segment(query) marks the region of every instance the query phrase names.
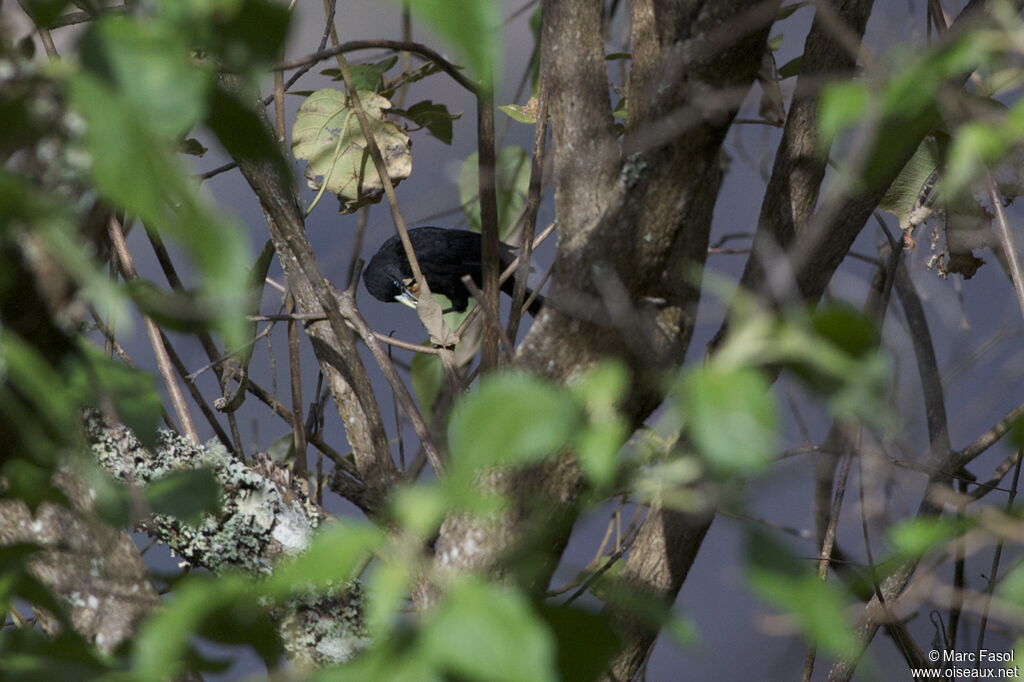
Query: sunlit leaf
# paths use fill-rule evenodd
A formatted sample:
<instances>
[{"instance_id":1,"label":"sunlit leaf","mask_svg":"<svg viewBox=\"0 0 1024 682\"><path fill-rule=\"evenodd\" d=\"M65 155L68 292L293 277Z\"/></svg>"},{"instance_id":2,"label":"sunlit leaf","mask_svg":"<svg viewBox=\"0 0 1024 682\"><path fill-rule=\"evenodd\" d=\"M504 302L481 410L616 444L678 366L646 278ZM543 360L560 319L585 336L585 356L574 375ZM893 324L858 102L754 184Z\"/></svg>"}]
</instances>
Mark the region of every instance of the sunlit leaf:
<instances>
[{"instance_id":1,"label":"sunlit leaf","mask_svg":"<svg viewBox=\"0 0 1024 682\"><path fill-rule=\"evenodd\" d=\"M501 52L499 26L500 21L498 4L491 0L405 0L414 17L429 25L441 38L456 48L469 67L473 75L486 88L490 88L498 69L497 60Z\"/></svg>"},{"instance_id":2,"label":"sunlit leaf","mask_svg":"<svg viewBox=\"0 0 1024 682\"><path fill-rule=\"evenodd\" d=\"M361 206L379 201L383 195L383 185L367 148L367 142L347 95L337 90L328 88L316 91L300 107L292 129L292 148L294 156L309 162L305 173L312 188L319 189L322 185L339 197L346 213L353 211ZM384 118L384 112L392 106L388 100L371 92L360 92L359 96L375 140L381 151L389 177L396 184L410 175L412 168L411 142L403 130Z\"/></svg>"},{"instance_id":3,"label":"sunlit leaf","mask_svg":"<svg viewBox=\"0 0 1024 682\"><path fill-rule=\"evenodd\" d=\"M700 453L714 470L727 475L745 475L758 472L770 462L776 446L778 417L776 404L767 383L760 371L750 368L725 369L710 365L687 372L680 386L680 408L687 425L687 432Z\"/></svg>"},{"instance_id":4,"label":"sunlit leaf","mask_svg":"<svg viewBox=\"0 0 1024 682\"><path fill-rule=\"evenodd\" d=\"M164 22L152 21L143 22L112 14L91 23L80 44L83 65L121 93L150 130L168 138L176 138L189 130L205 114L206 96L212 81L212 74L196 67L191 60L190 47L183 35Z\"/></svg>"},{"instance_id":5,"label":"sunlit leaf","mask_svg":"<svg viewBox=\"0 0 1024 682\"><path fill-rule=\"evenodd\" d=\"M368 523L330 523L319 529L309 546L301 554L278 566L266 586L269 594L285 596L296 590L303 590L311 587L336 585L351 579L354 568L383 543L384 537L379 529Z\"/></svg>"},{"instance_id":6,"label":"sunlit leaf","mask_svg":"<svg viewBox=\"0 0 1024 682\"><path fill-rule=\"evenodd\" d=\"M969 527L964 521L953 518L919 517L898 524L890 528L888 532L888 538L894 549L906 555L918 557L929 551L947 543L960 536Z\"/></svg>"},{"instance_id":7,"label":"sunlit leaf","mask_svg":"<svg viewBox=\"0 0 1024 682\"><path fill-rule=\"evenodd\" d=\"M870 94L866 85L859 82L843 82L826 85L822 92L819 103L818 130L825 144L829 144L842 132L860 120L865 113L870 99Z\"/></svg>"},{"instance_id":8,"label":"sunlit leaf","mask_svg":"<svg viewBox=\"0 0 1024 682\"><path fill-rule=\"evenodd\" d=\"M497 682L544 681L557 679L554 639L546 624L532 609L524 595L510 587L486 583L470 577L453 584L444 600L427 618L422 631L422 655L461 677L469 679L485 679Z\"/></svg>"},{"instance_id":9,"label":"sunlit leaf","mask_svg":"<svg viewBox=\"0 0 1024 682\"><path fill-rule=\"evenodd\" d=\"M170 146L161 142L118 94L90 75L82 73L68 78L68 88L73 105L86 121L84 141L92 160L91 173L97 188L110 203L143 220L148 227L173 238L185 247L202 276L202 296L218 313L218 325L232 341L239 344L245 335L244 304L248 296L245 248L241 233L234 224L213 212L183 169Z\"/></svg>"},{"instance_id":10,"label":"sunlit leaf","mask_svg":"<svg viewBox=\"0 0 1024 682\"><path fill-rule=\"evenodd\" d=\"M453 465L477 470L488 466L502 464L511 465L524 464L554 453L564 445L579 423L580 416L574 403L559 389L531 375L519 373L504 373L484 378L479 389L463 398L454 409L449 426L449 440Z\"/></svg>"}]
</instances>

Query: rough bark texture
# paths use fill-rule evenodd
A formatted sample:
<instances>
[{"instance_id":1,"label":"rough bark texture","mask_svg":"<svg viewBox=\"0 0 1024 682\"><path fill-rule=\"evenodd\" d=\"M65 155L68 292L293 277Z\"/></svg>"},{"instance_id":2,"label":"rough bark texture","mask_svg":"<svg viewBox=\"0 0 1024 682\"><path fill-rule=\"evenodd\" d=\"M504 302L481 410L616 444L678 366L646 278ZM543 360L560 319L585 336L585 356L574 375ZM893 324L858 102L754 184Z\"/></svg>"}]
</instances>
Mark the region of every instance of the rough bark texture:
<instances>
[{"instance_id":1,"label":"rough bark texture","mask_svg":"<svg viewBox=\"0 0 1024 682\"><path fill-rule=\"evenodd\" d=\"M757 246L763 242L788 244L812 214L825 168L825 155L821 154L814 136L817 86L825 75L848 75L854 64L854 57L816 19L805 44L805 71L800 77L762 209L755 244L755 253L778 253L778 246L771 252ZM669 510L655 509L641 530L621 576L635 586L667 600L673 600L681 587L713 517L687 517ZM631 680L641 668L658 633L642 622L623 613L618 616L625 645L612 667L612 679ZM862 36L872 5L872 0L850 0L837 11L858 38ZM755 255L749 262L741 282L756 291L763 283L766 271ZM827 259L822 265L836 262L820 279L822 289L865 220L866 215L857 228L847 228L851 234L837 259Z\"/></svg>"},{"instance_id":2,"label":"rough bark texture","mask_svg":"<svg viewBox=\"0 0 1024 682\"><path fill-rule=\"evenodd\" d=\"M630 126L619 153L612 128L602 40L600 3L593 0L545 2L542 20L541 74L549 88L559 246L548 303L519 348L517 362L522 368L565 383L608 356L622 358L635 370L631 397L623 404L629 418L640 424L662 399L651 379L651 371L679 365L689 342L699 295L699 271L704 262L712 213L722 175L721 144L733 117L756 74L778 2L636 2L634 12L634 69L629 86ZM437 544L439 565L449 571L486 570L532 530L548 526L568 530L583 478L571 459L564 458L497 483L519 502L502 522L485 525L462 518L447 519ZM564 535L550 539L551 563L537 575L538 588L544 587L565 541ZM663 518L671 526L690 522L674 515ZM523 502L528 497L545 501L542 506ZM703 537L705 526L696 525L695 534Z\"/></svg>"},{"instance_id":3,"label":"rough bark texture","mask_svg":"<svg viewBox=\"0 0 1024 682\"><path fill-rule=\"evenodd\" d=\"M818 94L828 81L850 78L856 63L856 56L836 38L827 21L817 14L805 43L802 67L761 210L751 258L747 262L741 281L747 290L758 291L762 286L773 259L786 251L805 231L817 205L821 184L825 174L828 149L817 136ZM834 8L837 17L857 40L862 39L874 0L845 0Z\"/></svg>"},{"instance_id":4,"label":"rough bark texture","mask_svg":"<svg viewBox=\"0 0 1024 682\"><path fill-rule=\"evenodd\" d=\"M317 271L315 279L307 269L311 264L315 270L315 258L305 233L302 214L294 194L292 182L279 167L267 161L238 159L240 169L259 199L267 217L268 225L277 256L284 270L289 291L296 303L296 312L305 315L324 315L330 319L307 324L306 329L345 428L358 472L365 486L364 499L382 501L399 474L391 458L386 434L371 382L357 350L355 333L345 325L336 322L340 315L332 294L317 290L328 286ZM261 109L260 113L269 131L269 125Z\"/></svg>"},{"instance_id":5,"label":"rough bark texture","mask_svg":"<svg viewBox=\"0 0 1024 682\"><path fill-rule=\"evenodd\" d=\"M72 475L65 473L59 476L58 484L66 493L74 508L45 503L34 514L20 501L0 501L0 547L29 542L42 549L29 561L29 569L34 576L63 601L76 631L106 653L110 653L133 635L140 620L160 603L158 595L148 578L148 573L138 549L127 532L104 524L91 516L92 499L88 488ZM40 624L50 632L58 627L51 615L37 611Z\"/></svg>"},{"instance_id":6,"label":"rough bark texture","mask_svg":"<svg viewBox=\"0 0 1024 682\"><path fill-rule=\"evenodd\" d=\"M219 514L206 516L196 525L185 524L172 517L154 516L143 523L148 531L170 547L186 564L216 573L237 568L258 576L271 575L277 562L306 550L324 514L309 497L305 482L291 477L290 472L258 454L248 466L233 457L215 439L202 447L167 431L160 431L156 448L147 451L125 426L108 423L98 413L90 412L85 420L86 434L97 462L112 475L129 484L146 484L173 471L203 466L210 467L223 489ZM341 586L333 594L307 599L296 599L274 611L290 661L305 667L345 661L369 642L362 621L362 596L357 584Z\"/></svg>"}]
</instances>

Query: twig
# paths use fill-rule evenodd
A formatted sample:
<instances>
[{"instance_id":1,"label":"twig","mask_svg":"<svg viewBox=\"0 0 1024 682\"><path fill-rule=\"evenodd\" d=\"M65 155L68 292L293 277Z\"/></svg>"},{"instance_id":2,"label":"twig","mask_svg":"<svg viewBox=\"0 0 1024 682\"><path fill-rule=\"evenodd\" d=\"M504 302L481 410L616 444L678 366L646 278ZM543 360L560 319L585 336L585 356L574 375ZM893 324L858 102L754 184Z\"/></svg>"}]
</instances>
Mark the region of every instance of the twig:
<instances>
[{"instance_id":1,"label":"twig","mask_svg":"<svg viewBox=\"0 0 1024 682\"><path fill-rule=\"evenodd\" d=\"M999 465L988 480L982 483L976 483L976 490L969 495L971 502L978 500L990 493L997 490L1007 492L1013 492L1009 489L1001 488L997 485L1011 469L1015 467L1021 458L1021 451L1015 451Z\"/></svg>"},{"instance_id":2,"label":"twig","mask_svg":"<svg viewBox=\"0 0 1024 682\"><path fill-rule=\"evenodd\" d=\"M151 346L155 354L159 371L167 389L175 413L186 436L196 444L201 442L197 433L183 395L172 370L172 366L166 348L163 343L160 329L148 315L142 314ZM108 222L108 232L122 271L126 279L138 279L138 275L125 239L122 226L115 216L111 215Z\"/></svg>"},{"instance_id":3,"label":"twig","mask_svg":"<svg viewBox=\"0 0 1024 682\"><path fill-rule=\"evenodd\" d=\"M509 339L501 325L499 314L492 306L493 301L487 298L475 283L470 275L465 275L460 279L469 292L479 302L479 306L484 312L485 321L504 348L507 353L511 353L513 349L513 345Z\"/></svg>"},{"instance_id":4,"label":"twig","mask_svg":"<svg viewBox=\"0 0 1024 682\"><path fill-rule=\"evenodd\" d=\"M499 285L505 282L514 273L522 258L522 254L518 254L499 276ZM463 321L455 332L455 337L461 337L479 313L477 308L474 308ZM544 241L554 230L557 224L551 222L532 242L534 248ZM526 310L536 297L546 278L535 289L532 296L526 300L520 310Z\"/></svg>"},{"instance_id":5,"label":"twig","mask_svg":"<svg viewBox=\"0 0 1024 682\"><path fill-rule=\"evenodd\" d=\"M380 342L417 353L439 355L443 349L417 344L399 339L374 331L373 335ZM247 316L246 320L255 321L301 321L312 322L325 321L329 318L322 314L268 314L264 315L255 315ZM207 370L216 363L212 363L203 367L199 371ZM231 356L226 356L215 361L222 362ZM257 338L264 336L268 330L264 330ZM349 328L355 329L354 325L347 321Z\"/></svg>"},{"instance_id":6,"label":"twig","mask_svg":"<svg viewBox=\"0 0 1024 682\"><path fill-rule=\"evenodd\" d=\"M1024 274L1021 269L1020 259L1001 199L994 180L986 170L989 198L994 213L996 230L1003 252L1005 256L1019 307L1024 316Z\"/></svg>"},{"instance_id":7,"label":"twig","mask_svg":"<svg viewBox=\"0 0 1024 682\"><path fill-rule=\"evenodd\" d=\"M120 14L128 12L130 8L125 5L119 5L115 6L98 8L98 12L77 11L79 12L70 12L59 16L46 27L51 30L86 23L96 19L100 16L111 14Z\"/></svg>"},{"instance_id":8,"label":"twig","mask_svg":"<svg viewBox=\"0 0 1024 682\"><path fill-rule=\"evenodd\" d=\"M954 458L954 466L958 469L965 466L983 453L1002 438L1024 415L1024 403L1013 409L992 427L980 435L970 444L961 450Z\"/></svg>"},{"instance_id":9,"label":"twig","mask_svg":"<svg viewBox=\"0 0 1024 682\"><path fill-rule=\"evenodd\" d=\"M302 404L301 366L298 333L296 322L292 320L287 323L289 368L292 408L293 443L295 450L295 472L298 477L305 478L307 473L305 426ZM289 296L287 304L291 310L295 311L296 305L293 297Z\"/></svg>"},{"instance_id":10,"label":"twig","mask_svg":"<svg viewBox=\"0 0 1024 682\"><path fill-rule=\"evenodd\" d=\"M417 312L424 325L432 337L436 337L436 342L445 345L446 328L439 305L433 298L428 284L421 271L417 257L411 243L408 233L387 168L365 111L355 88L347 61L341 52L336 52L340 70L348 92L352 107L366 141L366 146L385 192L395 226L418 288L418 299ZM450 352L441 353L442 363L450 380L455 383L455 372L454 361ZM353 281L349 283L350 290L358 278L358 274L353 274Z\"/></svg>"},{"instance_id":11,"label":"twig","mask_svg":"<svg viewBox=\"0 0 1024 682\"><path fill-rule=\"evenodd\" d=\"M821 546L818 570L818 576L823 582L827 580L828 570L836 537L837 527L851 464L852 456L851 450L847 447L842 456L838 477ZM812 678L817 648L813 643L808 647L802 678L803 682L807 682Z\"/></svg>"},{"instance_id":12,"label":"twig","mask_svg":"<svg viewBox=\"0 0 1024 682\"><path fill-rule=\"evenodd\" d=\"M480 91L478 85L463 75L455 65L427 46L414 42L386 40L366 40L362 41L350 41L325 50L277 65L275 70L287 70L315 63L353 51L372 49L388 49L396 51L406 51L417 55L424 59L434 63L463 87L475 95Z\"/></svg>"},{"instance_id":13,"label":"twig","mask_svg":"<svg viewBox=\"0 0 1024 682\"><path fill-rule=\"evenodd\" d=\"M234 169L239 165L235 162L230 162L195 176L201 181L204 181L222 173Z\"/></svg>"},{"instance_id":14,"label":"twig","mask_svg":"<svg viewBox=\"0 0 1024 682\"><path fill-rule=\"evenodd\" d=\"M523 229L522 244L516 275L506 336L514 343L519 329L525 298L538 211L543 183L543 175L545 140L547 128L547 89L542 78L538 94L537 119L535 130L526 207L522 220Z\"/></svg>"},{"instance_id":15,"label":"twig","mask_svg":"<svg viewBox=\"0 0 1024 682\"><path fill-rule=\"evenodd\" d=\"M995 587L997 574L1004 542L1001 538L995 546L993 557L987 580L976 648L977 652L983 648L992 596ZM1022 459L1021 452L1018 450L1015 464L1013 480L1006 504L1006 512L1009 517L1011 513L1017 492L1020 479Z\"/></svg>"},{"instance_id":16,"label":"twig","mask_svg":"<svg viewBox=\"0 0 1024 682\"><path fill-rule=\"evenodd\" d=\"M895 287L910 329L910 335L918 367L925 405L931 455L931 462L936 465L946 459L950 451L950 444L944 394L929 327L919 298L905 266L899 268L896 274Z\"/></svg>"},{"instance_id":17,"label":"twig","mask_svg":"<svg viewBox=\"0 0 1024 682\"><path fill-rule=\"evenodd\" d=\"M50 32L47 27L37 25L36 28L45 50L50 60L58 59L59 55L56 49ZM19 4L26 15L31 18L32 15L25 6L24 0L18 0Z\"/></svg>"}]
</instances>

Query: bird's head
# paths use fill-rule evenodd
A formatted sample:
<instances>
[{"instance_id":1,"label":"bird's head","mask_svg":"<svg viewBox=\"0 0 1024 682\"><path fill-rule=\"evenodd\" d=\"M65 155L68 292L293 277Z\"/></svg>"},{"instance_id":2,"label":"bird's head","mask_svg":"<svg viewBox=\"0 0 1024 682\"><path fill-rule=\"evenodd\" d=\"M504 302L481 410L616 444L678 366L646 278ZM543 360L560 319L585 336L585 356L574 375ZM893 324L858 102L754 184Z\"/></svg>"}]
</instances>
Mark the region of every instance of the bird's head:
<instances>
[{"instance_id":1,"label":"bird's head","mask_svg":"<svg viewBox=\"0 0 1024 682\"><path fill-rule=\"evenodd\" d=\"M370 294L379 300L386 302L397 301L413 309L417 308L418 298L418 287L415 280L403 274L398 263L374 256L370 261L363 275L365 285Z\"/></svg>"}]
</instances>

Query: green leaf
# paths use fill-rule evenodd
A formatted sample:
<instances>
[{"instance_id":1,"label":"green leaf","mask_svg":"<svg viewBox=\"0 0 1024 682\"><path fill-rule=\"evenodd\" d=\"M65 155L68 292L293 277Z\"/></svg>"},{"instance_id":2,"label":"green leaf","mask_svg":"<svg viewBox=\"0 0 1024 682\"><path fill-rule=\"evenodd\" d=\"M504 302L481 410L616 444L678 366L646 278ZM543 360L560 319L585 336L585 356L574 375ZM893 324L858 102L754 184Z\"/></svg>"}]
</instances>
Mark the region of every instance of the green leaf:
<instances>
[{"instance_id":1,"label":"green leaf","mask_svg":"<svg viewBox=\"0 0 1024 682\"><path fill-rule=\"evenodd\" d=\"M777 608L792 615L808 638L825 651L837 656L847 657L855 655L858 650L857 640L846 614L847 600L834 584L821 581L813 570L811 562L802 562L793 556L787 548L761 532L750 532L748 538L747 579L754 592Z\"/></svg>"},{"instance_id":2,"label":"green leaf","mask_svg":"<svg viewBox=\"0 0 1024 682\"><path fill-rule=\"evenodd\" d=\"M173 677L181 671L189 640L200 626L204 618L214 610L222 608L230 601L243 593L245 584L236 577L221 576L216 581L205 576L193 575L178 583L168 599L163 602L162 608L152 612L139 628L132 654L132 677L140 682L160 682Z\"/></svg>"},{"instance_id":3,"label":"green leaf","mask_svg":"<svg viewBox=\"0 0 1024 682\"><path fill-rule=\"evenodd\" d=\"M205 467L193 469L175 471L149 484L144 490L144 497L154 513L172 516L187 523L194 524L205 514L216 512L219 506L220 485L210 468Z\"/></svg>"},{"instance_id":4,"label":"green leaf","mask_svg":"<svg viewBox=\"0 0 1024 682\"><path fill-rule=\"evenodd\" d=\"M627 60L632 58L632 54L627 52L618 52L605 55L605 61Z\"/></svg>"},{"instance_id":5,"label":"green leaf","mask_svg":"<svg viewBox=\"0 0 1024 682\"><path fill-rule=\"evenodd\" d=\"M285 159L280 147L251 105L244 102L238 93L230 92L222 88L216 88L210 99L210 111L206 122L219 141L233 158L272 163L282 178L292 178L292 167Z\"/></svg>"},{"instance_id":6,"label":"green leaf","mask_svg":"<svg viewBox=\"0 0 1024 682\"><path fill-rule=\"evenodd\" d=\"M521 123L533 125L537 123L537 114L535 106L532 108L528 105L509 104L500 106L497 108L514 120Z\"/></svg>"},{"instance_id":7,"label":"green leaf","mask_svg":"<svg viewBox=\"0 0 1024 682\"><path fill-rule=\"evenodd\" d=\"M116 664L108 657L101 657L94 646L79 635L69 625L56 635L47 634L36 628L29 627L5 629L0 635L0 679L22 682L52 682L56 680L108 680L117 674L114 668Z\"/></svg>"},{"instance_id":8,"label":"green leaf","mask_svg":"<svg viewBox=\"0 0 1024 682\"><path fill-rule=\"evenodd\" d=\"M786 63L778 69L778 75L780 79L784 79L799 75L802 68L803 55L799 55Z\"/></svg>"},{"instance_id":9,"label":"green leaf","mask_svg":"<svg viewBox=\"0 0 1024 682\"><path fill-rule=\"evenodd\" d=\"M132 107L102 82L85 72L68 78L68 90L72 104L86 122L85 146L92 158L91 173L96 187L110 204L138 217L151 229L172 237L185 247L202 276L201 294L208 305L217 311L218 325L234 344L244 341L246 327L244 317L248 295L245 246L241 231L233 224L213 212L191 178L184 171L170 146L160 141L134 113Z\"/></svg>"},{"instance_id":10,"label":"green leaf","mask_svg":"<svg viewBox=\"0 0 1024 682\"><path fill-rule=\"evenodd\" d=\"M195 333L209 328L217 321L217 309L207 309L206 302L200 292L184 290L164 290L147 280L137 279L126 283L125 288L140 311L166 329L188 333Z\"/></svg>"},{"instance_id":11,"label":"green leaf","mask_svg":"<svg viewBox=\"0 0 1024 682\"><path fill-rule=\"evenodd\" d=\"M428 537L437 530L443 520L446 510L446 501L443 492L434 486L424 484L398 488L389 498L392 514L402 528L423 537Z\"/></svg>"},{"instance_id":12,"label":"green leaf","mask_svg":"<svg viewBox=\"0 0 1024 682\"><path fill-rule=\"evenodd\" d=\"M188 131L204 115L207 95L213 75L196 67L191 61L190 46L181 34L165 22L153 21L136 21L125 16L107 15L90 24L80 44L82 65L118 91L144 121L146 128L167 139L176 139Z\"/></svg>"},{"instance_id":13,"label":"green leaf","mask_svg":"<svg viewBox=\"0 0 1024 682\"><path fill-rule=\"evenodd\" d=\"M383 185L367 149L367 142L348 97L340 91L328 88L316 91L300 106L292 130L292 150L295 157L309 162L305 174L313 188L323 187L339 196L345 214L367 204L379 202L383 195ZM360 92L359 96L377 144L383 155L389 178L396 184L410 175L412 167L411 142L403 129L385 119L385 111L392 106L387 99L371 92Z\"/></svg>"},{"instance_id":14,"label":"green leaf","mask_svg":"<svg viewBox=\"0 0 1024 682\"><path fill-rule=\"evenodd\" d=\"M178 145L178 152L184 154L193 156L202 157L207 153L208 149L197 140L194 138L188 138Z\"/></svg>"},{"instance_id":15,"label":"green leaf","mask_svg":"<svg viewBox=\"0 0 1024 682\"><path fill-rule=\"evenodd\" d=\"M384 637L401 616L401 609L405 605L409 590L411 564L407 562L386 560L374 563L366 579L368 597L365 612L365 624L371 635L379 637Z\"/></svg>"},{"instance_id":16,"label":"green leaf","mask_svg":"<svg viewBox=\"0 0 1024 682\"><path fill-rule=\"evenodd\" d=\"M296 592L318 587L328 587L350 580L356 566L366 558L367 554L374 551L384 543L385 537L378 528L368 523L328 523L320 528L307 549L297 556L277 566L272 577L268 579L265 588L268 594L283 597Z\"/></svg>"},{"instance_id":17,"label":"green leaf","mask_svg":"<svg viewBox=\"0 0 1024 682\"><path fill-rule=\"evenodd\" d=\"M497 60L501 53L499 25L500 21L497 4L492 0L407 0L407 5L411 10L413 16L429 25L442 39L454 46L465 60L473 75L486 90L491 88L498 69Z\"/></svg>"},{"instance_id":18,"label":"green leaf","mask_svg":"<svg viewBox=\"0 0 1024 682\"><path fill-rule=\"evenodd\" d=\"M818 130L824 144L828 145L841 133L861 119L865 115L870 99L870 92L865 84L858 82L843 82L826 85L822 92L819 104Z\"/></svg>"},{"instance_id":19,"label":"green leaf","mask_svg":"<svg viewBox=\"0 0 1024 682\"><path fill-rule=\"evenodd\" d=\"M925 192L934 182L935 175L942 162L937 140L933 136L924 140L896 178L879 203L879 208L898 216L901 228L915 227L916 223L912 223L914 210L921 206L921 200L926 197Z\"/></svg>"},{"instance_id":20,"label":"green leaf","mask_svg":"<svg viewBox=\"0 0 1024 682\"><path fill-rule=\"evenodd\" d=\"M424 100L413 105L406 111L395 110L394 113L405 116L419 125L425 127L431 135L446 144L451 144L453 132L452 121L456 120L461 117L461 113L453 114L449 113L447 107L443 104L436 104L429 100Z\"/></svg>"},{"instance_id":21,"label":"green leaf","mask_svg":"<svg viewBox=\"0 0 1024 682\"><path fill-rule=\"evenodd\" d=\"M995 162L1005 153L1009 146L1002 131L986 122L974 121L960 126L952 137L948 154L947 169L942 184L944 196L956 196L969 190L971 184L981 176L987 165Z\"/></svg>"},{"instance_id":22,"label":"green leaf","mask_svg":"<svg viewBox=\"0 0 1024 682\"><path fill-rule=\"evenodd\" d=\"M567 442L579 423L580 415L573 401L561 390L531 375L520 373L504 373L486 376L477 391L463 398L455 407L449 425L449 438L453 467L474 472L493 465L522 465L555 453Z\"/></svg>"},{"instance_id":23,"label":"green leaf","mask_svg":"<svg viewBox=\"0 0 1024 682\"><path fill-rule=\"evenodd\" d=\"M377 92L382 84L383 75L394 66L398 59L398 55L393 55L375 63L359 64L349 64L349 70L354 89L358 92L362 91ZM341 78L340 69L337 76Z\"/></svg>"},{"instance_id":24,"label":"green leaf","mask_svg":"<svg viewBox=\"0 0 1024 682\"><path fill-rule=\"evenodd\" d=\"M1024 607L1024 562L1019 562L1002 576L995 588L995 596L1012 604L1018 607Z\"/></svg>"},{"instance_id":25,"label":"green leaf","mask_svg":"<svg viewBox=\"0 0 1024 682\"><path fill-rule=\"evenodd\" d=\"M557 658L558 678L564 682L588 682L600 679L612 657L618 650L619 640L607 616L569 607L539 605L537 609L557 640Z\"/></svg>"},{"instance_id":26,"label":"green leaf","mask_svg":"<svg viewBox=\"0 0 1024 682\"><path fill-rule=\"evenodd\" d=\"M68 380L68 385L82 397L82 404L102 408L102 399L107 398L112 402L119 418L134 434L145 448L156 446L157 432L162 416L162 402L152 374L127 366L104 355L90 345L82 342L81 347L87 362L83 362Z\"/></svg>"},{"instance_id":27,"label":"green leaf","mask_svg":"<svg viewBox=\"0 0 1024 682\"><path fill-rule=\"evenodd\" d=\"M54 472L52 468L41 466L25 459L11 459L3 463L0 472L7 485L0 495L5 498L18 500L26 505L34 513L44 501L63 506L71 506L65 494L51 483Z\"/></svg>"},{"instance_id":28,"label":"green leaf","mask_svg":"<svg viewBox=\"0 0 1024 682\"><path fill-rule=\"evenodd\" d=\"M453 584L445 599L427 618L421 634L422 655L458 676L469 679L484 679L496 682L540 682L557 680L554 639L546 625L532 609L525 596L513 588L486 583L474 578L467 578Z\"/></svg>"},{"instance_id":29,"label":"green leaf","mask_svg":"<svg viewBox=\"0 0 1024 682\"><path fill-rule=\"evenodd\" d=\"M880 342L880 334L874 321L868 316L851 306L838 303L824 306L813 313L811 319L812 327L817 334L853 358L862 358L878 350Z\"/></svg>"},{"instance_id":30,"label":"green leaf","mask_svg":"<svg viewBox=\"0 0 1024 682\"><path fill-rule=\"evenodd\" d=\"M784 39L784 34L778 34L773 36L767 41L767 45L768 49L774 51L781 47L783 43Z\"/></svg>"},{"instance_id":31,"label":"green leaf","mask_svg":"<svg viewBox=\"0 0 1024 682\"><path fill-rule=\"evenodd\" d=\"M501 149L496 158L496 188L499 222L499 236L504 237L513 226L513 221L519 214L525 202L529 190L530 168L529 156L521 147L509 146ZM479 167L478 156L475 151L464 161L459 173L458 182L460 200L472 229L476 231L480 231L479 182Z\"/></svg>"},{"instance_id":32,"label":"green leaf","mask_svg":"<svg viewBox=\"0 0 1024 682\"><path fill-rule=\"evenodd\" d=\"M624 119L628 119L628 98L622 96L613 109L612 114L614 118Z\"/></svg>"},{"instance_id":33,"label":"green leaf","mask_svg":"<svg viewBox=\"0 0 1024 682\"><path fill-rule=\"evenodd\" d=\"M760 371L750 368L723 368L709 365L685 373L680 389L680 408L687 425L687 432L701 454L712 469L723 475L747 475L756 473L768 465L773 457L776 443L778 419L777 408L766 381Z\"/></svg>"},{"instance_id":34,"label":"green leaf","mask_svg":"<svg viewBox=\"0 0 1024 682\"><path fill-rule=\"evenodd\" d=\"M629 373L621 362L609 360L601 363L592 369L580 380L571 386L572 393L586 407L591 422L576 435L574 449L587 476L598 488L613 484L619 465L619 450L629 435L630 429L616 407L624 396L629 384Z\"/></svg>"},{"instance_id":35,"label":"green leaf","mask_svg":"<svg viewBox=\"0 0 1024 682\"><path fill-rule=\"evenodd\" d=\"M575 440L575 448L580 464L587 476L597 488L611 485L615 480L619 465L619 451L631 432L622 418L616 417L595 423L581 430Z\"/></svg>"},{"instance_id":36,"label":"green leaf","mask_svg":"<svg viewBox=\"0 0 1024 682\"><path fill-rule=\"evenodd\" d=\"M439 356L431 354L415 353L410 365L410 375L413 388L424 414L430 414L436 399L444 382L444 370Z\"/></svg>"},{"instance_id":37,"label":"green leaf","mask_svg":"<svg viewBox=\"0 0 1024 682\"><path fill-rule=\"evenodd\" d=\"M275 665L282 652L280 643L263 607L253 599L255 586L251 580L240 575L226 574L213 579L201 574L193 574L177 583L169 598L162 603L162 608L152 612L140 627L132 654L131 679L140 682L160 682L173 677L183 669L185 660L189 657L189 642L192 637L198 636L228 644L250 644L268 665Z\"/></svg>"},{"instance_id":38,"label":"green leaf","mask_svg":"<svg viewBox=\"0 0 1024 682\"><path fill-rule=\"evenodd\" d=\"M795 2L781 7L776 16L776 21L782 21L788 18L795 12L810 3L806 1L799 2Z\"/></svg>"},{"instance_id":39,"label":"green leaf","mask_svg":"<svg viewBox=\"0 0 1024 682\"><path fill-rule=\"evenodd\" d=\"M69 4L69 0L26 0L22 5L36 25L42 27L47 27L51 26Z\"/></svg>"},{"instance_id":40,"label":"green leaf","mask_svg":"<svg viewBox=\"0 0 1024 682\"><path fill-rule=\"evenodd\" d=\"M159 17L174 24L198 48L217 57L217 64L230 73L244 74L253 82L267 66L279 59L288 32L291 14L286 4L268 0L198 0L186 2L179 0L159 0Z\"/></svg>"},{"instance_id":41,"label":"green leaf","mask_svg":"<svg viewBox=\"0 0 1024 682\"><path fill-rule=\"evenodd\" d=\"M919 517L898 524L890 528L888 532L888 537L895 550L911 557L919 557L929 551L947 543L962 535L969 526L965 519L950 519L930 517Z\"/></svg>"}]
</instances>

